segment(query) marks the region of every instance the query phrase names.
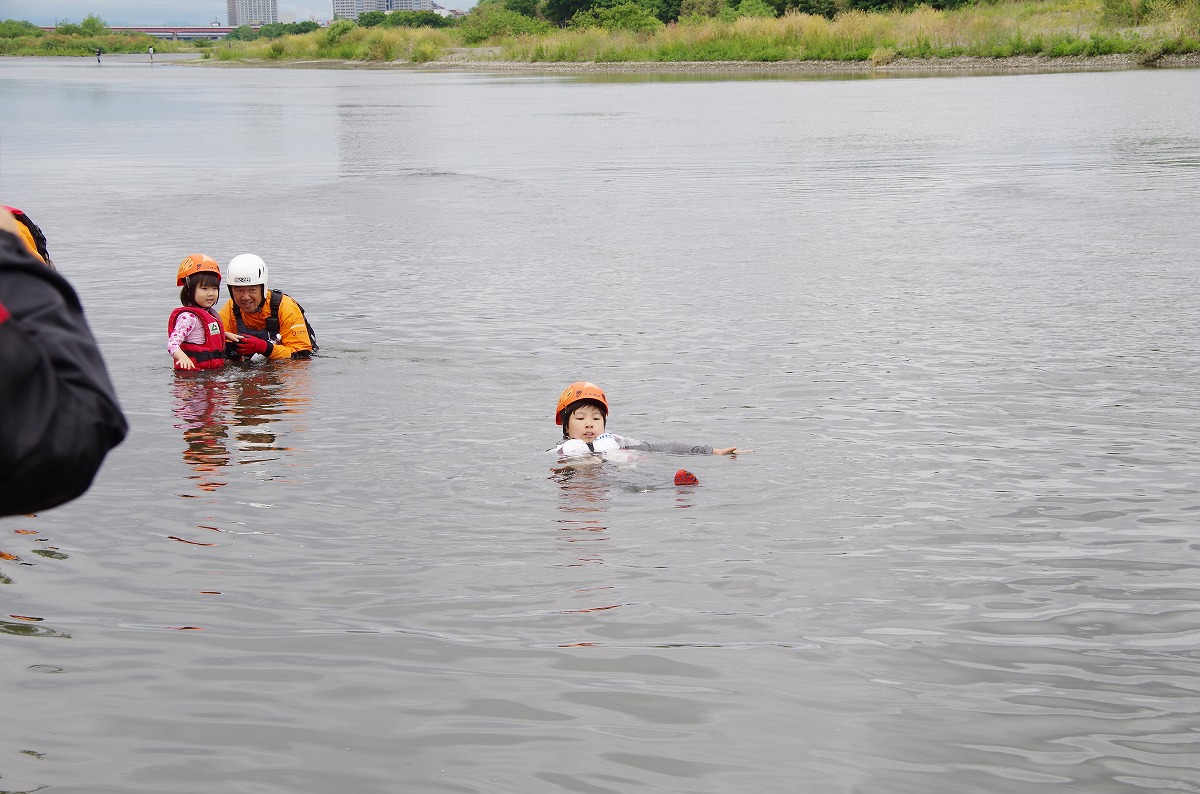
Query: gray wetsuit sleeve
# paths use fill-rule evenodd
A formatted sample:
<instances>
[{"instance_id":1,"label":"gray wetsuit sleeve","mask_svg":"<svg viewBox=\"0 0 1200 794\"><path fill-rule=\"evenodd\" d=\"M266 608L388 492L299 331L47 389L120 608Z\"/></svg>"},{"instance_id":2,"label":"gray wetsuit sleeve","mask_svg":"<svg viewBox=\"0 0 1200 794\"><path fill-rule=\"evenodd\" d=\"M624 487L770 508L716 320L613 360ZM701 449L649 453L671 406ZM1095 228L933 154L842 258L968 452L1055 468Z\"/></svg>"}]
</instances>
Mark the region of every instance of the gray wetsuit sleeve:
<instances>
[{"instance_id":1,"label":"gray wetsuit sleeve","mask_svg":"<svg viewBox=\"0 0 1200 794\"><path fill-rule=\"evenodd\" d=\"M712 454L714 447L705 445L693 445L676 442L650 442L616 435L622 449L633 449L652 452L662 452L674 454Z\"/></svg>"}]
</instances>

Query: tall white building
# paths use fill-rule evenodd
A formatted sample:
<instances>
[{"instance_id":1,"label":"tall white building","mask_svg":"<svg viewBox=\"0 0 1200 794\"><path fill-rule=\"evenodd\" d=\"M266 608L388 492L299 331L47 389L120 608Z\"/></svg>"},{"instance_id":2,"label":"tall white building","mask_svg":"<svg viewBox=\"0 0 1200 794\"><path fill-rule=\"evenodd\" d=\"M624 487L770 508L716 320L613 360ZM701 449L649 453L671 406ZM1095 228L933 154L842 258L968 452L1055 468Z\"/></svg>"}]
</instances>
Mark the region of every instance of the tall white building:
<instances>
[{"instance_id":1,"label":"tall white building","mask_svg":"<svg viewBox=\"0 0 1200 794\"><path fill-rule=\"evenodd\" d=\"M278 23L277 0L227 0L228 25L234 27L245 25L258 25Z\"/></svg>"},{"instance_id":2,"label":"tall white building","mask_svg":"<svg viewBox=\"0 0 1200 794\"><path fill-rule=\"evenodd\" d=\"M364 12L373 11L389 12L399 10L410 11L433 10L433 0L332 0L332 6L333 18L344 18L357 20L358 16Z\"/></svg>"},{"instance_id":3,"label":"tall white building","mask_svg":"<svg viewBox=\"0 0 1200 794\"><path fill-rule=\"evenodd\" d=\"M388 11L388 0L332 0L333 19L343 18L356 20L361 13L371 11Z\"/></svg>"}]
</instances>

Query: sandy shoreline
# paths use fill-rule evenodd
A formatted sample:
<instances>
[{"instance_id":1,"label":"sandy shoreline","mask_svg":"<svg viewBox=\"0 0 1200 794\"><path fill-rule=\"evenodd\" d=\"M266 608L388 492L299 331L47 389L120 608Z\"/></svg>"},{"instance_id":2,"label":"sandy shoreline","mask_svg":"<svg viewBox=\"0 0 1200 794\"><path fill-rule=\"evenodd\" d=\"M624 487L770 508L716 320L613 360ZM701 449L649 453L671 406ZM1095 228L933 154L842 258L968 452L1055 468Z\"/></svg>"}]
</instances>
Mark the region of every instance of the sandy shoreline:
<instances>
[{"instance_id":1,"label":"sandy shoreline","mask_svg":"<svg viewBox=\"0 0 1200 794\"><path fill-rule=\"evenodd\" d=\"M1147 68L1200 68L1200 53L1162 56L1151 63L1144 63L1140 55L1121 55L1056 57L1022 56L1007 58L962 57L942 59L896 59L887 63L851 61L790 61L768 62L730 61L693 62L522 62L498 60L456 50L438 60L419 64L406 61L382 62L338 61L292 61L192 62L196 65L233 67L244 66L292 68L413 69L435 71L531 72L576 74L597 73L761 74L800 75L956 73L1021 73L1067 71L1108 71Z\"/></svg>"},{"instance_id":2,"label":"sandy shoreline","mask_svg":"<svg viewBox=\"0 0 1200 794\"><path fill-rule=\"evenodd\" d=\"M702 62L632 62L610 63L581 62L561 63L533 63L449 57L419 65L423 69L453 69L509 71L628 73L711 73L800 74L958 72L984 72L1095 71L1146 68L1200 68L1200 53L1162 56L1152 63L1142 63L1142 56L1122 55L1056 57L1023 56L1007 58L962 57L943 59L896 59L887 63L851 61L792 61L770 62L726 61Z\"/></svg>"},{"instance_id":3,"label":"sandy shoreline","mask_svg":"<svg viewBox=\"0 0 1200 794\"><path fill-rule=\"evenodd\" d=\"M252 60L236 61L203 60L199 54L186 53L156 54L155 61L180 65L234 68L242 67L318 69L386 69L528 72L581 74L585 73L774 74L813 75L979 73L1000 74L1073 71L1109 71L1145 68L1200 68L1200 53L1165 55L1147 64L1140 55L1073 56L1065 57L1020 56L1007 58L960 57L941 59L896 59L886 63L859 61L790 61L768 62L732 61L676 62L523 62L496 60L492 52L462 49L451 51L438 60L419 64L407 61L378 62L321 60L283 61ZM148 62L147 54L114 54L104 56L110 62ZM0 59L65 58L73 56L0 56Z\"/></svg>"}]
</instances>

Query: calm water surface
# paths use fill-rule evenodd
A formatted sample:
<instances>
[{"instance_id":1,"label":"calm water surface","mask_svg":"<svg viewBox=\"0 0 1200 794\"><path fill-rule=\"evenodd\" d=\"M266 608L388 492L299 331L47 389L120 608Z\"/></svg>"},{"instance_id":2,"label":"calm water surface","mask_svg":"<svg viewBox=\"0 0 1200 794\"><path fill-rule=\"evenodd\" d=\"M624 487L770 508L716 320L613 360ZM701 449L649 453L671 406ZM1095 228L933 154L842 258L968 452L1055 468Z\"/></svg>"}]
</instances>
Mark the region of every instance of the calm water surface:
<instances>
[{"instance_id":1,"label":"calm water surface","mask_svg":"<svg viewBox=\"0 0 1200 794\"><path fill-rule=\"evenodd\" d=\"M876 80L579 80L561 76L249 69L1 59L0 194L43 225L60 268L79 289L134 428L84 499L42 515L0 521L0 637L0 790L80 794L495 792L803 792L811 794L1200 791L1200 380L1197 252L1200 248L1200 70ZM309 312L323 350L317 360L176 377L163 347L177 261L198 249L222 261L253 250ZM549 472L553 403L564 384L583 377L601 382L612 398L611 430L637 437L754 448L738 459L655 456L562 478ZM699 476L695 489L670 485L680 465Z\"/></svg>"}]
</instances>

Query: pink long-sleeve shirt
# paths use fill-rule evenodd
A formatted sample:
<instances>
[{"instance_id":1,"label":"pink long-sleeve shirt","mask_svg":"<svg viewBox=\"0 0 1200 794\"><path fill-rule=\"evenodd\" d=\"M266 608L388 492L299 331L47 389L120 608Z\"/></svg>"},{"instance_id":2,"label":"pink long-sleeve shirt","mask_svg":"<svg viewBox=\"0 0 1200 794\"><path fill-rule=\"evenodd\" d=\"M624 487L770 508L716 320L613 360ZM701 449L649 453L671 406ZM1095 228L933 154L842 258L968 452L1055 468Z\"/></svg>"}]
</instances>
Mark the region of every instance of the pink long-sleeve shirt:
<instances>
[{"instance_id":1,"label":"pink long-sleeve shirt","mask_svg":"<svg viewBox=\"0 0 1200 794\"><path fill-rule=\"evenodd\" d=\"M169 336L167 347L169 353L173 356L182 343L203 344L205 340L205 329L195 314L188 312L180 314L176 321L176 325Z\"/></svg>"}]
</instances>

